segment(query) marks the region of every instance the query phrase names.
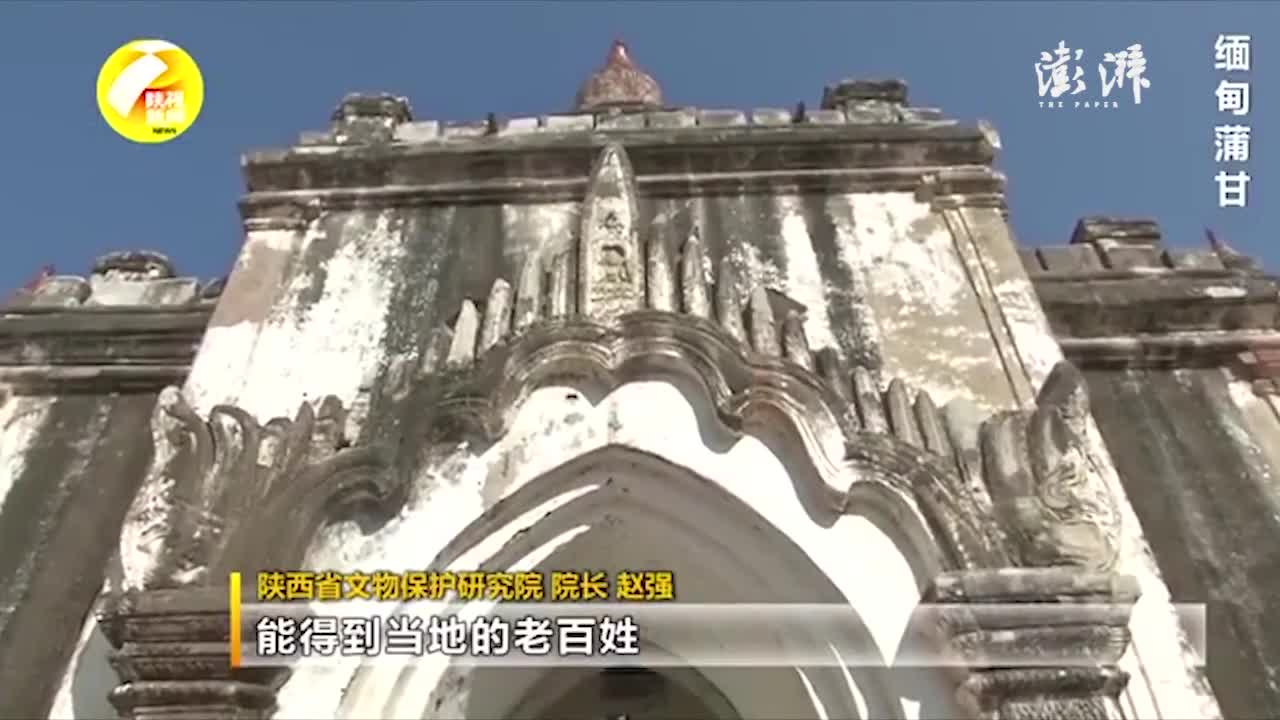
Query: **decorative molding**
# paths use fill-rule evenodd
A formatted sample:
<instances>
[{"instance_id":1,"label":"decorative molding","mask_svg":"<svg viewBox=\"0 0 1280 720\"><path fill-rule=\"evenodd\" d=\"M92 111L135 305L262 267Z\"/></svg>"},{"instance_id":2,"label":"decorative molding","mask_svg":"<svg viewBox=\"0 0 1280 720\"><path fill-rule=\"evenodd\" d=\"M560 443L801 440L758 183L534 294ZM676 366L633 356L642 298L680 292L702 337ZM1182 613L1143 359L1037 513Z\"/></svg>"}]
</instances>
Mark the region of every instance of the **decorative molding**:
<instances>
[{"instance_id":1,"label":"decorative molding","mask_svg":"<svg viewBox=\"0 0 1280 720\"><path fill-rule=\"evenodd\" d=\"M164 386L184 381L206 329L213 304L200 303L177 308L137 306L24 307L0 309L0 382L12 384L19 394L138 391L156 392Z\"/></svg>"},{"instance_id":2,"label":"decorative molding","mask_svg":"<svg viewBox=\"0 0 1280 720\"><path fill-rule=\"evenodd\" d=\"M1178 251L1163 248L1159 226L1152 220L1102 217L1089 217L1079 220L1070 245L1023 250L1022 258L1051 326L1065 352L1086 366L1218 366L1228 364L1238 342L1250 334L1267 335L1280 329L1280 279L1262 274L1254 263L1209 233L1210 249Z\"/></svg>"},{"instance_id":3,"label":"decorative molding","mask_svg":"<svg viewBox=\"0 0 1280 720\"><path fill-rule=\"evenodd\" d=\"M56 275L43 276L33 287L19 290L0 309L0 318L13 314L68 311L83 308L160 308L173 309L200 304L212 299L202 292L200 282L195 277L178 277L171 261L163 255L150 250L112 252L97 259L88 276Z\"/></svg>"},{"instance_id":4,"label":"decorative molding","mask_svg":"<svg viewBox=\"0 0 1280 720\"><path fill-rule=\"evenodd\" d=\"M305 230L308 224L306 220L299 217L247 217L242 220L246 234L262 232L276 231L299 232Z\"/></svg>"},{"instance_id":5,"label":"decorative molding","mask_svg":"<svg viewBox=\"0 0 1280 720\"><path fill-rule=\"evenodd\" d=\"M379 448L351 446L347 412L336 398L329 395L315 406L304 402L293 419L277 418L260 425L245 410L225 405L214 407L206 419L197 415L175 387L161 391L152 420L157 455L145 487L163 487L164 498L149 497L145 489L131 509L127 525L144 527L140 542L159 542L163 552L143 583L149 589L220 583L231 570L252 574L265 569L297 566L312 537L323 525L346 516L352 505L378 505L384 508L399 502L405 485L390 472L389 460Z\"/></svg>"},{"instance_id":6,"label":"decorative molding","mask_svg":"<svg viewBox=\"0 0 1280 720\"><path fill-rule=\"evenodd\" d=\"M602 150L592 173L588 192L583 205L578 248L578 308L581 313L607 322L643 306L645 301L645 264L640 247L638 226L639 218L634 178L626 153L620 145L611 145ZM662 257L654 257L650 275L656 280L671 276L673 267L659 265ZM649 283L659 293L662 287Z\"/></svg>"},{"instance_id":7,"label":"decorative molding","mask_svg":"<svg viewBox=\"0 0 1280 720\"><path fill-rule=\"evenodd\" d=\"M937 602L1069 602L1104 595L1098 588L1115 564L1119 514L1086 451L1087 400L1081 376L1067 362L1057 365L1034 400L1034 409L981 418L960 401L939 409L930 396L895 378L882 388L872 368L847 365L835 348L811 347L801 314L763 285L742 294L729 263L721 263L713 282L702 269L703 251L696 228L679 252L639 237L635 204L645 185L629 149L607 143L597 148L587 179L576 184L585 197L578 245L553 257L528 263L516 278L495 278L485 298L464 299L450 327L440 328L417 368L410 368L402 447L451 446L466 437L473 453L503 437L525 399L540 386L586 380L606 390L654 373L676 373L697 381L724 425L738 433L788 433L800 441L824 486L817 494L833 512L852 512L879 494L900 498L921 519L947 571L930 592ZM160 496L142 493L132 509L129 527L143 529L129 541L163 548L142 589L126 594L105 617L124 684L112 699L128 717L267 717L281 674L237 675L226 666L225 572L295 567L318 529L357 502L399 507L408 483L379 448L351 445L358 424L333 396L301 407L294 418L258 423L240 407L219 406L200 418L173 387L161 393L152 422L157 454L146 488L161 488ZM1112 666L1127 641L1121 617L1105 618L1083 636L1042 623L994 627L963 614L942 618L943 641L962 652L1033 645L1046 637L1066 649L1072 637L1097 654L1097 667L1015 669L981 668L962 682L965 706L988 717L1094 711L1124 683ZM951 175L956 182L995 180L995 175ZM1107 597L1129 607L1130 597L1112 587Z\"/></svg>"},{"instance_id":8,"label":"decorative molding","mask_svg":"<svg viewBox=\"0 0 1280 720\"><path fill-rule=\"evenodd\" d=\"M992 494L997 515L1015 534L1023 565L1034 567L1069 565L1100 572L1111 570L1117 561L1121 518L1117 501L1108 490L1088 452L1088 426L1090 412L1085 381L1074 367L1065 362L1056 364L1041 389L1031 416L1013 413L999 414L983 425L981 437L986 479Z\"/></svg>"},{"instance_id":9,"label":"decorative molding","mask_svg":"<svg viewBox=\"0 0 1280 720\"><path fill-rule=\"evenodd\" d=\"M415 207L468 203L537 202L559 202L580 201L589 184L586 172L580 177L540 179L463 180L411 185L374 185L363 187L257 191L248 195L240 202L241 214L256 214L263 207L272 207L284 202L304 204L309 203L326 210ZM637 176L638 197L689 197L724 194L822 194L916 192L922 178L941 169L934 165L918 168L834 169L690 173L676 172ZM984 184L991 192L971 194L974 205L1003 203L1003 180L992 172ZM267 229L302 229L306 224L294 225L282 220L267 222ZM370 182L382 182L371 177Z\"/></svg>"},{"instance_id":10,"label":"decorative molding","mask_svg":"<svg viewBox=\"0 0 1280 720\"><path fill-rule=\"evenodd\" d=\"M1058 342L1065 356L1084 367L1093 368L1137 367L1154 368L1183 367L1188 368L1234 366L1242 355L1257 350L1273 352L1280 347L1280 332L1241 331L1195 331L1103 337L1060 337Z\"/></svg>"},{"instance_id":11,"label":"decorative molding","mask_svg":"<svg viewBox=\"0 0 1280 720\"><path fill-rule=\"evenodd\" d=\"M132 280L168 279L176 277L176 270L169 258L157 252L145 250L136 250L132 251L115 251L99 257L92 267L92 274L107 277L111 276Z\"/></svg>"},{"instance_id":12,"label":"decorative molding","mask_svg":"<svg viewBox=\"0 0 1280 720\"><path fill-rule=\"evenodd\" d=\"M1005 314L1005 305L998 296L989 271L990 260L987 252L971 227L970 220L962 210L974 197L957 193L957 180L970 181L968 174L942 173L928 177L916 196L930 198L934 211L940 215L952 238L954 248L963 268L993 342L1012 395L1019 406L1026 406L1034 399L1030 375L1012 334L1011 327Z\"/></svg>"},{"instance_id":13,"label":"decorative molding","mask_svg":"<svg viewBox=\"0 0 1280 720\"><path fill-rule=\"evenodd\" d=\"M1280 330L1280 281L1263 277L1151 277L1127 279L1101 279L1083 278L1069 282L1061 280L1041 281L1033 276L1037 293L1055 334L1060 337L1089 337L1132 334L1174 333L1191 331Z\"/></svg>"},{"instance_id":14,"label":"decorative molding","mask_svg":"<svg viewBox=\"0 0 1280 720\"><path fill-rule=\"evenodd\" d=\"M193 720L207 718L236 718L242 720L267 720L276 709L276 691L287 675L286 668L231 668L229 648L230 629L229 594L225 586L131 592L111 599L99 616L99 626L117 651L110 660L123 683L110 693L109 700L123 718L135 720Z\"/></svg>"},{"instance_id":15,"label":"decorative molding","mask_svg":"<svg viewBox=\"0 0 1280 720\"><path fill-rule=\"evenodd\" d=\"M607 107L596 111L504 118L490 112L484 120L456 122L429 120L401 122L389 133L379 133L360 139L335 133L334 129L302 132L292 152L319 155L328 154L341 147L359 144L376 145L419 146L480 139L511 139L542 136L557 138L598 132L631 138L678 129L692 129L712 132L728 127L750 127L760 130L797 127L857 125L868 126L900 125L916 129L958 126L958 120L949 118L938 108L899 106L886 112L878 102L873 101L851 111L827 108L805 112L776 108L757 108L750 110L682 107L646 111L635 106ZM988 126L984 134L993 148L999 148L999 137Z\"/></svg>"},{"instance_id":16,"label":"decorative molding","mask_svg":"<svg viewBox=\"0 0 1280 720\"><path fill-rule=\"evenodd\" d=\"M1117 667L1130 642L1129 619L1139 594L1136 578L1105 573L1082 572L1074 568L1004 569L943 573L925 593L925 601L912 620L915 628L965 663L958 674L957 700L970 717L994 720L1007 718L1057 720L1064 718L1103 718L1120 717L1118 699L1129 677ZM1014 603L1027 611L1012 613L1002 607Z\"/></svg>"},{"instance_id":17,"label":"decorative molding","mask_svg":"<svg viewBox=\"0 0 1280 720\"><path fill-rule=\"evenodd\" d=\"M332 395L314 404L304 402L293 419L277 418L260 425L243 409L222 404L200 418L174 386L161 391L151 420L156 447L151 471L127 518L123 544L157 547L158 555L138 585L112 597L100 620L117 651L112 660L122 683L109 699L124 718L171 720L222 717L267 720L275 710L277 689L287 675L287 668L230 668L227 576L234 571L251 578L263 570L298 567L317 532L325 525L350 516L354 508L374 508L386 514L400 508L407 496L404 478L391 470L391 461L380 447L352 445L351 439L360 434L369 399L361 396L349 411Z\"/></svg>"},{"instance_id":18,"label":"decorative molding","mask_svg":"<svg viewBox=\"0 0 1280 720\"><path fill-rule=\"evenodd\" d=\"M1007 211L1006 191L1007 179L1003 174L984 167L946 167L921 175L918 184L914 189L918 201L928 203L936 211L960 209L966 207L994 208L1003 212Z\"/></svg>"},{"instance_id":19,"label":"decorative molding","mask_svg":"<svg viewBox=\"0 0 1280 720\"><path fill-rule=\"evenodd\" d=\"M907 84L900 79L882 80L861 80L847 79L824 89L821 106L825 110L838 110L850 123L885 124L902 122L906 116L903 111L907 103Z\"/></svg>"},{"instance_id":20,"label":"decorative molding","mask_svg":"<svg viewBox=\"0 0 1280 720\"><path fill-rule=\"evenodd\" d=\"M456 323L438 334L450 341L425 357L413 405L423 409L413 434L444 444L470 435L481 447L502 437L526 396L547 382L586 378L609 389L652 372L680 372L704 387L722 423L740 433L784 417L829 486L841 483L837 478L878 477L919 504L955 567L981 567L1014 562L1030 566L1066 564L1087 568L1108 568L1114 561L1118 515L1095 470L1085 465L1083 425L1089 409L1081 376L1067 363L1055 367L1031 411L997 414L975 432L959 426L958 413L940 413L930 397L895 379L882 393L869 367L846 369L831 348L810 349L799 315L787 314L780 322L764 286L750 291L745 311L726 263L713 291L695 265L702 257L697 233L689 238L679 260L651 249L646 263L640 263L636 238L623 241L629 267L645 274L623 286L621 305L589 302L591 286L610 264L587 246L600 241L585 220L580 252L561 256L552 277L577 277L586 287L574 293L566 282L553 280L549 291L525 281L514 300L487 303L482 314L471 300L464 301ZM605 148L600 165L617 197L627 194L622 148ZM832 457L825 442L833 433L844 440L844 454ZM985 508L998 507L999 528L993 528ZM526 308L517 328L509 308ZM714 317L709 317L708 297L715 297ZM679 296L679 310L663 309ZM592 210L589 219L610 211ZM669 285L679 276L678 291Z\"/></svg>"},{"instance_id":21,"label":"decorative molding","mask_svg":"<svg viewBox=\"0 0 1280 720\"><path fill-rule=\"evenodd\" d=\"M327 153L342 145L427 144L453 140L552 134L586 134L597 132L637 134L681 128L717 129L736 125L766 129L796 125L913 126L917 128L956 126L939 108L913 107L906 104L906 85L900 80L877 81L847 80L825 88L821 109L805 111L801 102L797 111L768 108L749 110L664 107L659 84L632 63L621 43L615 43L604 67L585 81L578 95L575 110L564 114L502 118L490 112L484 120L449 122L434 120L412 121L406 99L380 93L348 96L334 116L335 124L328 130L302 132L298 142L300 152ZM344 131L353 118L373 125L373 132L353 133ZM986 133L993 147L999 147L999 137L988 127Z\"/></svg>"},{"instance_id":22,"label":"decorative molding","mask_svg":"<svg viewBox=\"0 0 1280 720\"><path fill-rule=\"evenodd\" d=\"M248 204L242 201L239 206L243 227L246 234L271 231L302 232L321 215L322 208L318 202L306 199L286 198L277 202L265 201Z\"/></svg>"},{"instance_id":23,"label":"decorative molding","mask_svg":"<svg viewBox=\"0 0 1280 720\"><path fill-rule=\"evenodd\" d=\"M821 177L823 173L843 176L854 170L879 170L887 180L896 174L911 176L910 191L925 173L955 166L989 167L995 153L985 135L976 128L912 125L805 125L766 129L749 127L671 128L656 132L638 132L626 139L627 152L641 186L647 176L691 177L695 185L725 174L735 183L752 174L773 173L775 181ZM513 192L523 183L533 187L562 180L584 182L601 148L618 140L600 132L567 135L535 134L483 137L483 145L451 143L416 145L336 146L317 153L318 148L260 152L247 155L243 162L250 199L265 192L416 188L457 185ZM486 162L475 163L475 154L484 152Z\"/></svg>"}]
</instances>

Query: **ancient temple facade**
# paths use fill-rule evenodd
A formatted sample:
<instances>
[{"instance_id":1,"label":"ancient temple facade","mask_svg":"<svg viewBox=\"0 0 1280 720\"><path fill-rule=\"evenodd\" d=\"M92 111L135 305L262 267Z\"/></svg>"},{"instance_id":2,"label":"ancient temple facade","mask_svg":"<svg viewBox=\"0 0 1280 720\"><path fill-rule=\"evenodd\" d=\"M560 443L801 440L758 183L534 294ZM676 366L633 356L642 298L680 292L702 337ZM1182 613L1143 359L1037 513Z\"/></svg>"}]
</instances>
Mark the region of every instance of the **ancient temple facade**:
<instances>
[{"instance_id":1,"label":"ancient temple facade","mask_svg":"<svg viewBox=\"0 0 1280 720\"><path fill-rule=\"evenodd\" d=\"M1280 616L1280 283L1218 241L1202 252L1167 250L1153 221L1086 217L1062 246L1020 247L1010 232L994 133L909 104L903 82L844 81L826 88L818 108L728 110L674 107L617 44L567 113L453 124L415 118L403 97L348 95L326 131L305 134L293 148L245 156L244 247L225 282L199 283L153 252L105 256L86 277L52 276L0 308L0 716L75 718L569 718L1245 718L1280 714L1280 640L1269 629ZM229 574L273 570L621 569L669 568L681 603L826 603L857 619L861 662L818 667L684 667L613 673L581 668L472 668L445 662L232 669L229 659ZM922 637L962 663L900 667L921 607L945 607ZM1176 604L1206 604L1208 626L1191 628ZM986 606L1029 606L1041 612L975 612ZM1106 608L1081 620L1072 605Z\"/></svg>"}]
</instances>

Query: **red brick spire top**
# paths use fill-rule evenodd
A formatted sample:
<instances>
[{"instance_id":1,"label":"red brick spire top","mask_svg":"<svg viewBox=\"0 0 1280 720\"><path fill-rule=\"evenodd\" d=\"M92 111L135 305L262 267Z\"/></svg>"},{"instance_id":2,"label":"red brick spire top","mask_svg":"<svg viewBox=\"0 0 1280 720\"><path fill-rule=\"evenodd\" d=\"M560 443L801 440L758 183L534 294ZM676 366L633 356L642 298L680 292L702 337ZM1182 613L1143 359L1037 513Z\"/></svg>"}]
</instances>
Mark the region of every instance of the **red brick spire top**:
<instances>
[{"instance_id":1,"label":"red brick spire top","mask_svg":"<svg viewBox=\"0 0 1280 720\"><path fill-rule=\"evenodd\" d=\"M604 65L584 82L577 95L576 109L583 112L615 108L626 110L656 109L663 106L661 89L657 82L634 63L624 42L616 39L610 49Z\"/></svg>"}]
</instances>

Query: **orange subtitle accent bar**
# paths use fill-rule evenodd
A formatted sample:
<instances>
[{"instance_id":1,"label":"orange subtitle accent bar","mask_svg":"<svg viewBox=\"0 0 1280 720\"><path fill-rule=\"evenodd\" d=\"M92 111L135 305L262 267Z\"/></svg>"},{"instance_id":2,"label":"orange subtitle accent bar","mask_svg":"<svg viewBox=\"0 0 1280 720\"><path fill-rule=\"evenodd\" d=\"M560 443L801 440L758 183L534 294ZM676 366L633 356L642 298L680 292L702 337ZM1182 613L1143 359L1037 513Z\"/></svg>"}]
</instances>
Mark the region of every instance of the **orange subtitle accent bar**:
<instances>
[{"instance_id":1,"label":"orange subtitle accent bar","mask_svg":"<svg viewBox=\"0 0 1280 720\"><path fill-rule=\"evenodd\" d=\"M237 572L231 572L229 586L230 640L230 667L235 668L240 667L241 663L242 644L241 637L241 574Z\"/></svg>"}]
</instances>

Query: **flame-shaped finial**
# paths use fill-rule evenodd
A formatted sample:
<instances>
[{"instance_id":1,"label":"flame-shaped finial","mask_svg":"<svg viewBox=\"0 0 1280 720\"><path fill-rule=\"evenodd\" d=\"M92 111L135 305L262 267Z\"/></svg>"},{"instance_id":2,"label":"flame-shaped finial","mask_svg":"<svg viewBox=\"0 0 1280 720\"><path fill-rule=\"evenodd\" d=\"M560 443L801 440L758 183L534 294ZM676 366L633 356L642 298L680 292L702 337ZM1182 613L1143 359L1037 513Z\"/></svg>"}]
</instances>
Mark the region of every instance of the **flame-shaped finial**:
<instances>
[{"instance_id":1,"label":"flame-shaped finial","mask_svg":"<svg viewBox=\"0 0 1280 720\"><path fill-rule=\"evenodd\" d=\"M576 110L582 112L613 108L624 110L660 109L663 105L661 89L656 80L639 68L631 58L624 42L618 38L612 44L603 67L588 77L579 90L576 101Z\"/></svg>"}]
</instances>

